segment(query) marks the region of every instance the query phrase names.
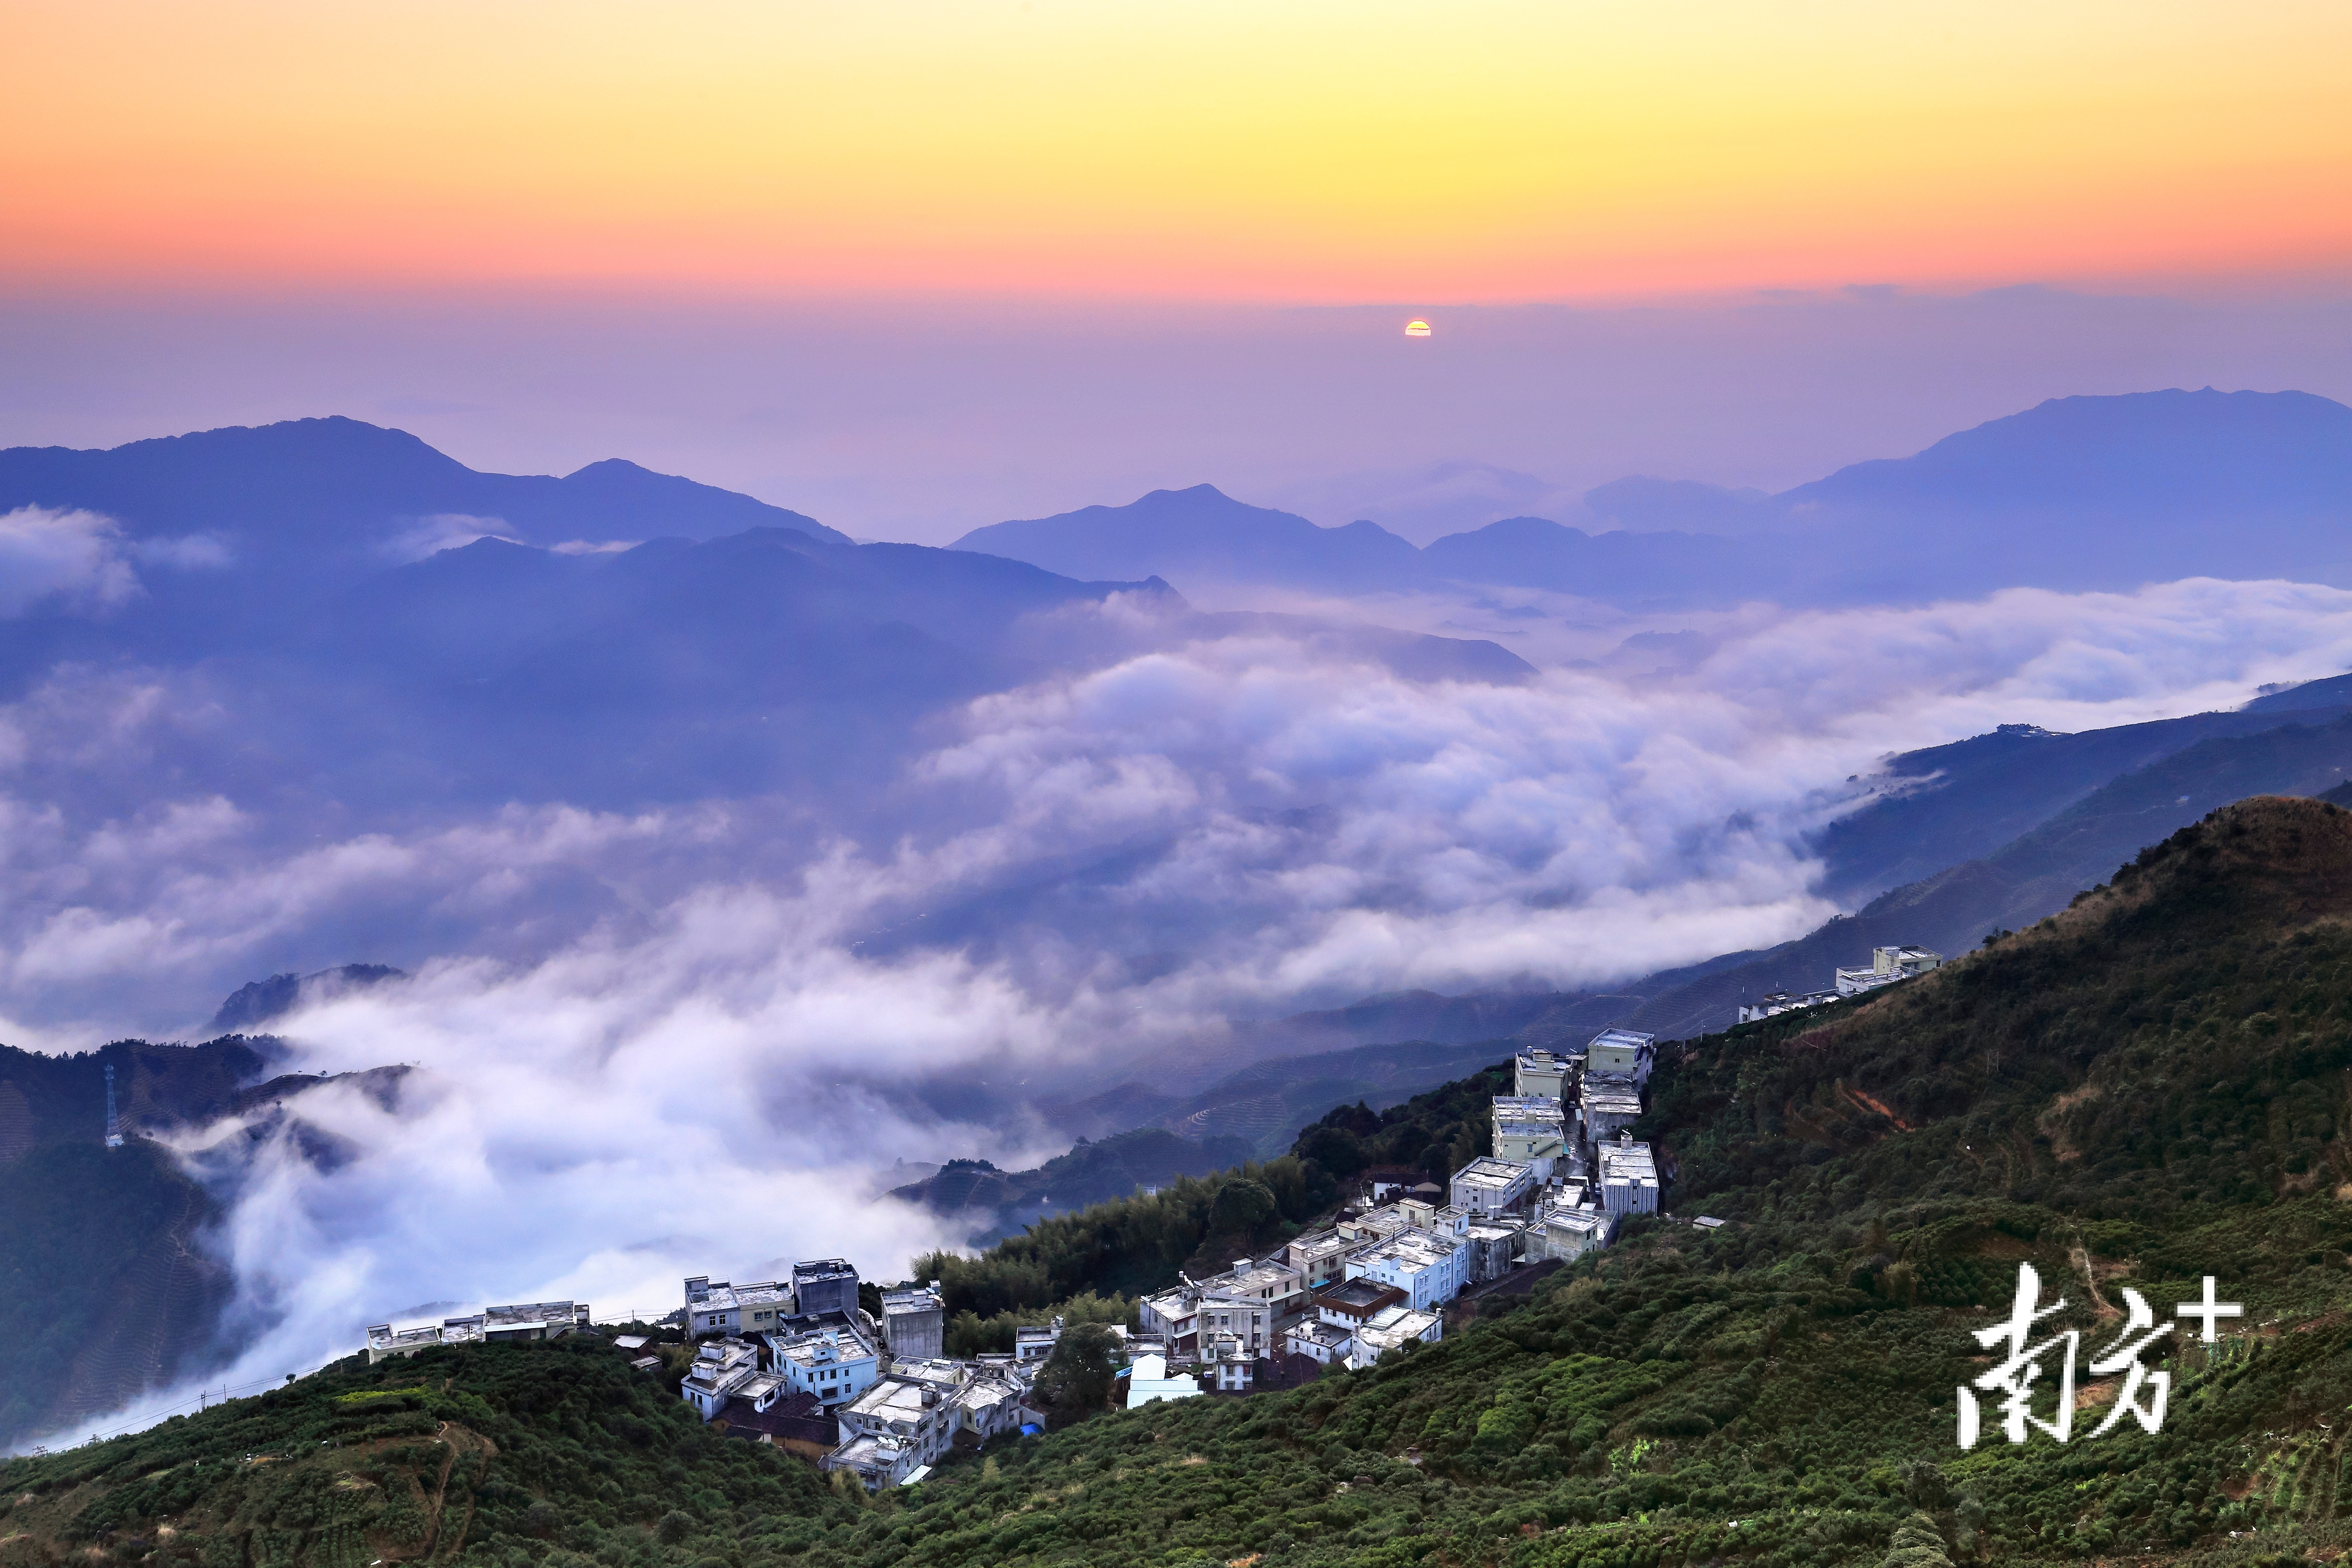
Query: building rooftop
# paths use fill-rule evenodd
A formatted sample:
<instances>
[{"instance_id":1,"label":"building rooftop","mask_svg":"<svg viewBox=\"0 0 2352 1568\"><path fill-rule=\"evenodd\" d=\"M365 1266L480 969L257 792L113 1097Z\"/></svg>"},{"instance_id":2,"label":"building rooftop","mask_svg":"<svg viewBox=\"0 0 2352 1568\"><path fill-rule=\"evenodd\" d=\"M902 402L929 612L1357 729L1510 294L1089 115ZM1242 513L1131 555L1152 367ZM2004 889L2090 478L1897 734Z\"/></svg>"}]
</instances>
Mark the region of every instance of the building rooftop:
<instances>
[{"instance_id":1,"label":"building rooftop","mask_svg":"<svg viewBox=\"0 0 2352 1568\"><path fill-rule=\"evenodd\" d=\"M1531 1177L1534 1166L1488 1156L1482 1156L1473 1160L1454 1173L1453 1179L1455 1184L1477 1188L1500 1191Z\"/></svg>"},{"instance_id":2,"label":"building rooftop","mask_svg":"<svg viewBox=\"0 0 2352 1568\"><path fill-rule=\"evenodd\" d=\"M1360 1278L1333 1284L1316 1293L1313 1300L1317 1306L1341 1310L1357 1316L1365 1316L1390 1303L1405 1300L1402 1293L1376 1280Z\"/></svg>"},{"instance_id":3,"label":"building rooftop","mask_svg":"<svg viewBox=\"0 0 2352 1568\"><path fill-rule=\"evenodd\" d=\"M1344 1349L1351 1337L1350 1331L1337 1324L1318 1320L1297 1324L1290 1331L1290 1335L1310 1339L1326 1349L1334 1352Z\"/></svg>"},{"instance_id":4,"label":"building rooftop","mask_svg":"<svg viewBox=\"0 0 2352 1568\"><path fill-rule=\"evenodd\" d=\"M1463 1246L1463 1238L1452 1235L1414 1229L1391 1238L1364 1254L1359 1261L1368 1267L1395 1264L1412 1270L1438 1266Z\"/></svg>"},{"instance_id":5,"label":"building rooftop","mask_svg":"<svg viewBox=\"0 0 2352 1568\"><path fill-rule=\"evenodd\" d=\"M1355 1336L1360 1345L1370 1348L1387 1348L1419 1339L1442 1321L1438 1313L1391 1305L1360 1326Z\"/></svg>"},{"instance_id":6,"label":"building rooftop","mask_svg":"<svg viewBox=\"0 0 2352 1568\"><path fill-rule=\"evenodd\" d=\"M1250 1297L1262 1300L1276 1300L1295 1293L1301 1288L1296 1270L1279 1264L1252 1262L1244 1268L1238 1267L1227 1273L1202 1282L1206 1289L1223 1295Z\"/></svg>"},{"instance_id":7,"label":"building rooftop","mask_svg":"<svg viewBox=\"0 0 2352 1568\"><path fill-rule=\"evenodd\" d=\"M1596 1111L1639 1114L1641 1110L1641 1095L1632 1079L1617 1075L1595 1075L1587 1079L1581 1098L1588 1113Z\"/></svg>"},{"instance_id":8,"label":"building rooftop","mask_svg":"<svg viewBox=\"0 0 2352 1568\"><path fill-rule=\"evenodd\" d=\"M1647 1143L1621 1140L1602 1142L1596 1148L1596 1161L1602 1182L1643 1178L1655 1182L1657 1173L1651 1146Z\"/></svg>"},{"instance_id":9,"label":"building rooftop","mask_svg":"<svg viewBox=\"0 0 2352 1568\"><path fill-rule=\"evenodd\" d=\"M937 1281L929 1285L881 1292L881 1300L886 1315L897 1312L916 1312L943 1309L943 1297Z\"/></svg>"},{"instance_id":10,"label":"building rooftop","mask_svg":"<svg viewBox=\"0 0 2352 1568\"><path fill-rule=\"evenodd\" d=\"M908 1359L893 1361L891 1375L943 1387L961 1387L976 1373L973 1367L962 1362L946 1359Z\"/></svg>"},{"instance_id":11,"label":"building rooftop","mask_svg":"<svg viewBox=\"0 0 2352 1568\"><path fill-rule=\"evenodd\" d=\"M1640 1049L1654 1049L1655 1036L1628 1029L1612 1027L1602 1031L1594 1037L1588 1045L1588 1054L1595 1047L1612 1047Z\"/></svg>"},{"instance_id":12,"label":"building rooftop","mask_svg":"<svg viewBox=\"0 0 2352 1568\"><path fill-rule=\"evenodd\" d=\"M844 1467L857 1469L887 1470L898 1462L906 1447L895 1434L861 1433L850 1438L833 1452L832 1462L838 1468Z\"/></svg>"},{"instance_id":13,"label":"building rooftop","mask_svg":"<svg viewBox=\"0 0 2352 1568\"><path fill-rule=\"evenodd\" d=\"M875 1358L876 1351L852 1328L840 1325L787 1336L769 1336L773 1354L803 1366L817 1366Z\"/></svg>"},{"instance_id":14,"label":"building rooftop","mask_svg":"<svg viewBox=\"0 0 2352 1568\"><path fill-rule=\"evenodd\" d=\"M880 1379L838 1413L844 1423L871 1429L885 1428L903 1434L911 1432L944 1403L953 1403L953 1389L943 1390L925 1382L890 1375Z\"/></svg>"},{"instance_id":15,"label":"building rooftop","mask_svg":"<svg viewBox=\"0 0 2352 1568\"><path fill-rule=\"evenodd\" d=\"M856 1270L845 1258L799 1261L794 1264L792 1271L793 1284L826 1282L844 1279L856 1279Z\"/></svg>"},{"instance_id":16,"label":"building rooftop","mask_svg":"<svg viewBox=\"0 0 2352 1568\"><path fill-rule=\"evenodd\" d=\"M1339 1227L1343 1235L1349 1235L1351 1245L1392 1235L1410 1226L1410 1218L1392 1205L1371 1209L1351 1220L1344 1221Z\"/></svg>"},{"instance_id":17,"label":"building rooftop","mask_svg":"<svg viewBox=\"0 0 2352 1568\"><path fill-rule=\"evenodd\" d=\"M1548 1210L1543 1217L1546 1226L1589 1234L1607 1228L1613 1218L1606 1211L1585 1207L1562 1205Z\"/></svg>"}]
</instances>

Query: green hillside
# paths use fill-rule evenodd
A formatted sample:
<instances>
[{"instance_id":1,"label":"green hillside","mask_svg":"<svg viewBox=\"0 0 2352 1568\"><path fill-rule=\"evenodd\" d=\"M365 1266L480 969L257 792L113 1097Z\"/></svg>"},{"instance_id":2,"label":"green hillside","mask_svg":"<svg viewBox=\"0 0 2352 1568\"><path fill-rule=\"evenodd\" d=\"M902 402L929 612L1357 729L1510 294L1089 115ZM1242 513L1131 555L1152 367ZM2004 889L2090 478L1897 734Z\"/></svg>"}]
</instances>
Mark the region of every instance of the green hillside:
<instances>
[{"instance_id":1,"label":"green hillside","mask_svg":"<svg viewBox=\"0 0 2352 1568\"><path fill-rule=\"evenodd\" d=\"M150 1433L0 1470L0 1568L82 1561L241 1568L352 1568L419 1560L496 1568L731 1568L1073 1563L1664 1568L1668 1565L2136 1563L2269 1564L2335 1560L2352 1541L2352 815L2320 801L2252 800L2180 831L2066 913L1878 996L1692 1041L1663 1063L1646 1131L1680 1163L1670 1206L1730 1217L1720 1233L1655 1222L1549 1280L1527 1304L1449 1327L1444 1342L1286 1394L1154 1405L950 1462L920 1488L870 1501L836 1493L787 1459L703 1434L661 1388L593 1343L446 1351L372 1370L349 1367ZM1989 1367L1972 1334L2000 1318L2024 1261L2068 1307L2036 1332L2080 1328L2084 1363L2117 1335L2126 1288L2141 1291L2165 1323L2208 1274L2246 1313L2212 1347L2169 1336L2143 1358L2173 1384L2162 1431L2094 1434L2122 1379L2084 1377L2071 1441L2005 1442L1994 1410L1973 1452L1957 1447L1954 1390ZM982 1264L1051 1277L1093 1249L1117 1268L1122 1228L1154 1212L1181 1218L1194 1247L1245 1207L1272 1228L1348 1160L1451 1150L1457 1110L1487 1086L1464 1084L1392 1123L1311 1129L1291 1158L1203 1183L1176 1209L1122 1205L1051 1221ZM1157 1268L1187 1243L1172 1231L1154 1241ZM1276 1212L1229 1198L1255 1183Z\"/></svg>"}]
</instances>

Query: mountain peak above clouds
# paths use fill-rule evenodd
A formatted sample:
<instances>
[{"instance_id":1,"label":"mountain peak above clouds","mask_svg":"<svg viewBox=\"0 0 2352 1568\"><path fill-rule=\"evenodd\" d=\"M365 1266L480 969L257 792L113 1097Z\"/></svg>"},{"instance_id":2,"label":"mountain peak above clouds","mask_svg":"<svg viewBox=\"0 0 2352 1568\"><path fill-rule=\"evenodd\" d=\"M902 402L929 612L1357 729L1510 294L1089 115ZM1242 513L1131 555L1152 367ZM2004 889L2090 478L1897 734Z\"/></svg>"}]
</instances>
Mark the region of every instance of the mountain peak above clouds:
<instances>
[{"instance_id":1,"label":"mountain peak above clouds","mask_svg":"<svg viewBox=\"0 0 2352 1568\"><path fill-rule=\"evenodd\" d=\"M1768 600L1791 605L1921 602L2029 585L2062 590L2121 589L2194 575L2351 584L2352 408L2307 393L2204 390L2061 397L1948 437L1908 457L1864 461L1780 493L1637 475L1570 497L1529 476L1480 465L1445 464L1398 480L1396 519L1456 504L1483 508L1517 495L1542 503L1416 548L1371 520L1324 528L1296 513L1239 502L1210 485L1152 492L1132 502L973 529L954 548L1022 559L1074 577L1136 579L1157 573L1185 587L1256 585L1331 595L1415 590L1446 583L1544 589L1635 608L1690 607ZM1370 479L1287 489L1321 509Z\"/></svg>"},{"instance_id":2,"label":"mountain peak above clouds","mask_svg":"<svg viewBox=\"0 0 2352 1568\"><path fill-rule=\"evenodd\" d=\"M1368 521L1326 529L1298 515L1237 501L1207 483L1185 489L1155 490L1123 507L1093 506L1045 518L1013 521L975 529L956 541L950 548L1027 561L1062 574L1085 579L1138 580L1158 574L1188 592L1197 584L1255 584L1322 593L1349 594L1410 587L1423 576L1413 546Z\"/></svg>"},{"instance_id":3,"label":"mountain peak above clouds","mask_svg":"<svg viewBox=\"0 0 2352 1568\"><path fill-rule=\"evenodd\" d=\"M460 517L476 530L548 546L586 538L709 537L763 525L797 528L828 542L849 543L848 537L797 512L616 458L591 464L565 477L504 475L474 470L406 432L336 416L210 430L97 449L18 447L0 451L0 512L22 506L88 510L111 516L134 538L208 533L235 541L240 555L266 557L290 551L313 560L334 553L372 559L435 517Z\"/></svg>"},{"instance_id":4,"label":"mountain peak above clouds","mask_svg":"<svg viewBox=\"0 0 2352 1568\"><path fill-rule=\"evenodd\" d=\"M2084 509L2105 517L2135 512L2161 518L2215 510L2343 510L2352 503L2352 407L2305 392L2220 392L2210 388L2056 398L1948 437L1909 458L1863 461L1771 499L1791 513L1832 514L1895 506L1955 510Z\"/></svg>"}]
</instances>

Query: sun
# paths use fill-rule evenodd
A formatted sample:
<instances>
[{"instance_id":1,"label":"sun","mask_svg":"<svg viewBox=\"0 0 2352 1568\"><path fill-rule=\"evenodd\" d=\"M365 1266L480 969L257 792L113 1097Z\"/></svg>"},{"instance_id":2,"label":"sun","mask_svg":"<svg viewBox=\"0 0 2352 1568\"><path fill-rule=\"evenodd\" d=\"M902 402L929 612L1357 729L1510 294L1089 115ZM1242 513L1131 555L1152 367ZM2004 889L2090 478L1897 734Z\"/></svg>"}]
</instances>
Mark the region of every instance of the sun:
<instances>
[{"instance_id":1,"label":"sun","mask_svg":"<svg viewBox=\"0 0 2352 1568\"><path fill-rule=\"evenodd\" d=\"M1415 337L1428 337L1432 335L1432 329L1425 321L1415 320L1407 323L1404 329L1405 335Z\"/></svg>"}]
</instances>

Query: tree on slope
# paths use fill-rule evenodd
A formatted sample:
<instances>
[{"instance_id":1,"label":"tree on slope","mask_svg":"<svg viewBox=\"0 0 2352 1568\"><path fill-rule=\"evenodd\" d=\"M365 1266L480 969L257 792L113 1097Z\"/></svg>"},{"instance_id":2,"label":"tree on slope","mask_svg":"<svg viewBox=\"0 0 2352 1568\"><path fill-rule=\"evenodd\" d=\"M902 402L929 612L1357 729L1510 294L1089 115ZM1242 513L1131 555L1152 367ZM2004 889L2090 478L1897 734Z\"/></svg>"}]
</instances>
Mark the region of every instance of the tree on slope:
<instances>
[{"instance_id":1,"label":"tree on slope","mask_svg":"<svg viewBox=\"0 0 2352 1568\"><path fill-rule=\"evenodd\" d=\"M1082 1421L1108 1407L1115 1379L1116 1365L1120 1347L1117 1336L1102 1324L1078 1324L1066 1329L1036 1380L1034 1389L1054 1427L1059 1428Z\"/></svg>"}]
</instances>

